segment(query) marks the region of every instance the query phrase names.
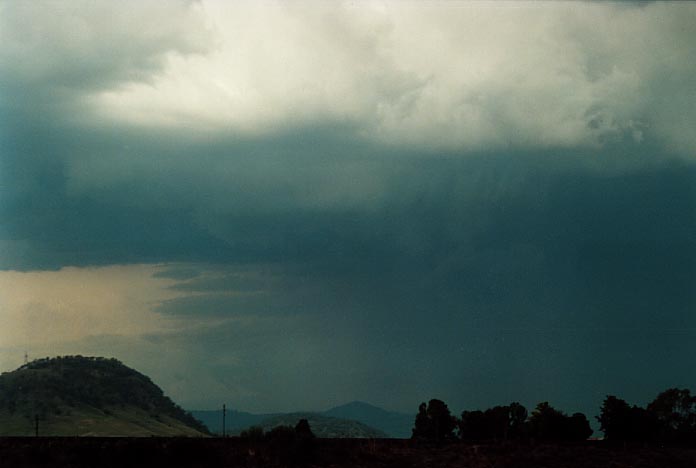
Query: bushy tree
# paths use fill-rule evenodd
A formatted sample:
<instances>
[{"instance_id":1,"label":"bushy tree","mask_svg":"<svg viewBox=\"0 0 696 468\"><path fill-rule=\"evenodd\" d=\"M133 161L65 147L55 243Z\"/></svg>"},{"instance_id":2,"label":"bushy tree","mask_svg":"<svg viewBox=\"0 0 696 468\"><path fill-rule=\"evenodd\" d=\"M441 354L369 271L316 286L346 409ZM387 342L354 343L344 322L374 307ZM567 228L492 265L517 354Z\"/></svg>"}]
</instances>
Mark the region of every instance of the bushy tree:
<instances>
[{"instance_id":1,"label":"bushy tree","mask_svg":"<svg viewBox=\"0 0 696 468\"><path fill-rule=\"evenodd\" d=\"M497 406L488 409L484 412L480 411L464 411L459 422L459 435L464 440L483 440L492 439L501 440L516 439L522 437L527 416L527 411L525 407L520 404L515 402L507 406Z\"/></svg>"},{"instance_id":2,"label":"bushy tree","mask_svg":"<svg viewBox=\"0 0 696 468\"><path fill-rule=\"evenodd\" d=\"M605 399L600 409L600 415L596 418L600 424L600 429L604 434L605 439L612 442L629 440L628 435L630 431L631 419L631 407L627 402L612 395L608 395Z\"/></svg>"},{"instance_id":3,"label":"bushy tree","mask_svg":"<svg viewBox=\"0 0 696 468\"><path fill-rule=\"evenodd\" d=\"M627 402L612 395L608 395L604 401L600 409L600 414L597 418L600 424L600 429L604 434L606 440L612 442L647 442L655 439L657 432L657 419L653 413L637 406L630 406Z\"/></svg>"},{"instance_id":4,"label":"bushy tree","mask_svg":"<svg viewBox=\"0 0 696 468\"><path fill-rule=\"evenodd\" d=\"M576 413L572 416L568 416L562 412L550 406L548 402L542 402L537 405L529 420L529 432L531 436L539 440L552 441L579 441L586 440L593 432L585 415L581 413Z\"/></svg>"},{"instance_id":5,"label":"bushy tree","mask_svg":"<svg viewBox=\"0 0 696 468\"><path fill-rule=\"evenodd\" d=\"M486 440L489 436L487 430L488 426L485 413L479 410L472 411L466 411L462 412L460 421L459 422L459 436L464 440L468 440L472 441L479 440Z\"/></svg>"},{"instance_id":6,"label":"bushy tree","mask_svg":"<svg viewBox=\"0 0 696 468\"><path fill-rule=\"evenodd\" d=\"M295 427L284 425L276 426L262 436L267 441L270 456L283 465L294 465L300 462L305 462L311 459L314 449L314 435L307 419L300 419Z\"/></svg>"},{"instance_id":7,"label":"bushy tree","mask_svg":"<svg viewBox=\"0 0 696 468\"><path fill-rule=\"evenodd\" d=\"M509 433L511 438L519 438L523 436L525 432L525 426L527 421L528 413L526 408L518 402L513 402L508 407L508 417Z\"/></svg>"},{"instance_id":8,"label":"bushy tree","mask_svg":"<svg viewBox=\"0 0 696 468\"><path fill-rule=\"evenodd\" d=\"M587 440L592 435L593 431L587 418L583 413L574 413L573 415L566 419L566 440L573 441L580 441Z\"/></svg>"},{"instance_id":9,"label":"bushy tree","mask_svg":"<svg viewBox=\"0 0 696 468\"><path fill-rule=\"evenodd\" d=\"M303 418L299 420L295 427L295 431L296 435L300 438L304 438L311 439L315 437L312 431L308 420Z\"/></svg>"},{"instance_id":10,"label":"bushy tree","mask_svg":"<svg viewBox=\"0 0 696 468\"><path fill-rule=\"evenodd\" d=\"M412 437L430 440L441 440L453 438L453 431L457 423L456 419L451 415L447 406L443 401L436 399L431 399L427 405L423 402L419 407L419 411L416 417L415 424L412 433Z\"/></svg>"},{"instance_id":11,"label":"bushy tree","mask_svg":"<svg viewBox=\"0 0 696 468\"><path fill-rule=\"evenodd\" d=\"M692 397L688 389L681 389L671 388L659 394L654 401L647 406L647 411L653 414L658 426L658 437L663 441L668 442L691 443L696 442L696 398Z\"/></svg>"},{"instance_id":12,"label":"bushy tree","mask_svg":"<svg viewBox=\"0 0 696 468\"><path fill-rule=\"evenodd\" d=\"M550 406L548 402L543 402L538 404L532 413L529 420L530 434L534 437L541 440L559 440L563 429L563 424L565 417L563 413Z\"/></svg>"}]
</instances>

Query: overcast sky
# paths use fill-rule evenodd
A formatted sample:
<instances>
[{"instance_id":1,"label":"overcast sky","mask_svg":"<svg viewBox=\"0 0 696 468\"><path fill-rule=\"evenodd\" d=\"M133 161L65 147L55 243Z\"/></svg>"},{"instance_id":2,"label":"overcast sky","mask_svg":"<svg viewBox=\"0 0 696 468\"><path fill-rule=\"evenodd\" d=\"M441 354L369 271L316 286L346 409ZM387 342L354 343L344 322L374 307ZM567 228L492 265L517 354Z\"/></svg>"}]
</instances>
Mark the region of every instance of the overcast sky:
<instances>
[{"instance_id":1,"label":"overcast sky","mask_svg":"<svg viewBox=\"0 0 696 468\"><path fill-rule=\"evenodd\" d=\"M567 412L582 411L593 417L606 393L643 405L668 386L696 387L696 187L696 5L692 3L352 2L202 2L8 1L0 3L0 371L12 370L29 357L75 354L112 356L147 374L184 408L231 407L256 412L320 409L358 399L400 411L415 412L420 401L441 397L456 411L518 401L530 406L545 400Z\"/></svg>"}]
</instances>

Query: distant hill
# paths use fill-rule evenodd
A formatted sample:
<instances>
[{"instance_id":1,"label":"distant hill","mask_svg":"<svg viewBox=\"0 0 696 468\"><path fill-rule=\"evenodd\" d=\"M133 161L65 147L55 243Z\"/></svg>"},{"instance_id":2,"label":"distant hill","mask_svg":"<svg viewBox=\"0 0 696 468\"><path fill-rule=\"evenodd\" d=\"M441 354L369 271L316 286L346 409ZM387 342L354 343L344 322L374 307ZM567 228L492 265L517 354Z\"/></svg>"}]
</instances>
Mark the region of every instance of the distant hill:
<instances>
[{"instance_id":1,"label":"distant hill","mask_svg":"<svg viewBox=\"0 0 696 468\"><path fill-rule=\"evenodd\" d=\"M290 413L274 416L266 419L255 425L260 427L266 432L278 426L290 426L294 427L300 419L307 419L314 435L321 438L383 438L388 437L383 432L356 421L328 416L316 413Z\"/></svg>"},{"instance_id":2,"label":"distant hill","mask_svg":"<svg viewBox=\"0 0 696 468\"><path fill-rule=\"evenodd\" d=\"M146 376L124 365L117 360L98 357L67 356L50 359L35 360L11 372L0 374L0 435L34 435L35 419L38 415L40 435L67 436L82 435L105 436L202 436L208 433L207 428L163 394L162 390Z\"/></svg>"},{"instance_id":3,"label":"distant hill","mask_svg":"<svg viewBox=\"0 0 696 468\"><path fill-rule=\"evenodd\" d=\"M415 416L402 413L391 412L367 403L355 401L344 405L338 406L322 412L302 413L255 414L246 412L231 410L227 410L226 426L228 434L239 434L242 430L252 426L261 426L268 429L278 420L284 420L288 416L287 421L281 424L294 425L302 417L309 415L315 418L322 417L327 417L356 422L380 435L376 437L410 438ZM190 411L194 417L204 423L212 433L220 434L222 430L222 410L201 411ZM326 423L334 423L337 427L339 422L332 420L327 420ZM319 435L315 430L314 424L310 421L313 431ZM344 422L342 427L347 428L349 424ZM359 434L360 430L356 428L354 433ZM336 431L327 428L328 432ZM297 415L305 415L298 418Z\"/></svg>"},{"instance_id":4,"label":"distant hill","mask_svg":"<svg viewBox=\"0 0 696 468\"><path fill-rule=\"evenodd\" d=\"M335 407L323 412L324 415L354 420L375 428L394 438L410 438L416 414L412 415L388 411L370 404L358 401L354 401L340 406Z\"/></svg>"}]
</instances>

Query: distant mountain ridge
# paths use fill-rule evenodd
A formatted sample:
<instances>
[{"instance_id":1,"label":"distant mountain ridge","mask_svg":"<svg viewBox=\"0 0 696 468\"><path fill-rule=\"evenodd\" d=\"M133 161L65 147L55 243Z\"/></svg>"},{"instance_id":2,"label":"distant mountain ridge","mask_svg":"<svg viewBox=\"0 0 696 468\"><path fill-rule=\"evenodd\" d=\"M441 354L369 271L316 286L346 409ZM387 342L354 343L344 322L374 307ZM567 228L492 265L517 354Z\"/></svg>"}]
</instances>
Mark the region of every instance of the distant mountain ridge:
<instances>
[{"instance_id":1,"label":"distant mountain ridge","mask_svg":"<svg viewBox=\"0 0 696 468\"><path fill-rule=\"evenodd\" d=\"M406 438L410 437L415 416L402 413L392 412L364 402L354 401L320 412L281 413L257 414L233 410L227 410L226 426L228 434L238 434L243 430L253 426L259 426L265 428L271 428L278 421L283 421L283 424L294 425L298 420L291 421L293 417L315 418L328 417L333 419L317 419L313 425L310 419L311 428L316 432L315 425L320 421L327 424L332 423L343 426L345 437L359 437L351 434L372 434L365 437L379 437ZM218 434L222 432L222 410L192 410L191 414L206 425L211 432ZM327 433L339 433L337 429L328 427L321 430ZM354 421L360 425L353 428L341 421Z\"/></svg>"},{"instance_id":2,"label":"distant mountain ridge","mask_svg":"<svg viewBox=\"0 0 696 468\"><path fill-rule=\"evenodd\" d=\"M0 374L0 435L34 435L37 421L40 435L66 436L85 435L112 436L202 436L208 434L207 428L171 400L146 376L124 365L117 360L98 357L67 356L35 360L11 372Z\"/></svg>"}]
</instances>

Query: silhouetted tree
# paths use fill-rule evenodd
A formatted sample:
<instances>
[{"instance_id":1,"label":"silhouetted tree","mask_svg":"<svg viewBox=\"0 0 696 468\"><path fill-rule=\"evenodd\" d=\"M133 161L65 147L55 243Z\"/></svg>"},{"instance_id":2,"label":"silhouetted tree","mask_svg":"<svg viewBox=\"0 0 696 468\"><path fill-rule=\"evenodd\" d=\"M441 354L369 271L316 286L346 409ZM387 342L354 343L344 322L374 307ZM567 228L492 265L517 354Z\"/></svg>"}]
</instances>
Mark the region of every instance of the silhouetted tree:
<instances>
[{"instance_id":1,"label":"silhouetted tree","mask_svg":"<svg viewBox=\"0 0 696 468\"><path fill-rule=\"evenodd\" d=\"M600 409L600 415L596 418L600 424L600 429L604 434L605 439L612 442L629 440L628 436L630 431L631 417L631 408L627 402L612 395L608 395L605 399Z\"/></svg>"},{"instance_id":2,"label":"silhouetted tree","mask_svg":"<svg viewBox=\"0 0 696 468\"><path fill-rule=\"evenodd\" d=\"M312 431L309 423L307 419L300 419L300 420L295 427L295 431L297 439L295 450L295 455L298 460L306 461L312 458L314 450L315 436Z\"/></svg>"},{"instance_id":3,"label":"silhouetted tree","mask_svg":"<svg viewBox=\"0 0 696 468\"><path fill-rule=\"evenodd\" d=\"M688 389L681 389L671 388L659 394L654 401L647 406L647 411L653 414L658 424L658 436L662 441L669 442L692 442L696 441L696 398L692 397Z\"/></svg>"},{"instance_id":4,"label":"silhouetted tree","mask_svg":"<svg viewBox=\"0 0 696 468\"><path fill-rule=\"evenodd\" d=\"M626 402L610 394L604 401L597 419L600 423L600 429L604 432L606 440L610 442L649 442L657 440L660 432L660 424L655 412L636 406L631 406ZM663 402L656 406L660 406Z\"/></svg>"},{"instance_id":5,"label":"silhouetted tree","mask_svg":"<svg viewBox=\"0 0 696 468\"><path fill-rule=\"evenodd\" d=\"M522 437L525 431L525 425L527 417L527 411L525 407L518 403L514 402L507 406L497 406L488 409L484 412L480 411L464 411L459 422L459 435L464 440L480 440L495 439L499 440L518 439Z\"/></svg>"},{"instance_id":6,"label":"silhouetted tree","mask_svg":"<svg viewBox=\"0 0 696 468\"><path fill-rule=\"evenodd\" d=\"M421 438L431 440L441 440L453 438L453 431L457 423L456 419L451 415L447 406L443 401L436 399L431 399L428 404L422 403L419 407L419 411L416 417L415 424L412 433L412 438Z\"/></svg>"},{"instance_id":7,"label":"silhouetted tree","mask_svg":"<svg viewBox=\"0 0 696 468\"><path fill-rule=\"evenodd\" d=\"M525 427L528 415L527 409L524 406L517 402L513 402L508 406L509 422L509 433L511 438L519 438L523 436L525 431Z\"/></svg>"},{"instance_id":8,"label":"silhouetted tree","mask_svg":"<svg viewBox=\"0 0 696 468\"><path fill-rule=\"evenodd\" d=\"M412 431L412 438L421 437L425 437L429 430L430 423L427 411L427 406L425 402L423 402L419 405L419 409L415 420L414 427Z\"/></svg>"},{"instance_id":9,"label":"silhouetted tree","mask_svg":"<svg viewBox=\"0 0 696 468\"><path fill-rule=\"evenodd\" d=\"M530 435L536 439L550 441L579 441L586 440L593 432L590 427L587 418L581 413L576 413L570 417L550 406L547 402L539 403L529 419L529 427Z\"/></svg>"},{"instance_id":10,"label":"silhouetted tree","mask_svg":"<svg viewBox=\"0 0 696 468\"><path fill-rule=\"evenodd\" d=\"M461 414L461 418L459 422L459 436L464 440L484 440L490 437L487 431L488 429L484 412L479 410L473 411L465 411Z\"/></svg>"},{"instance_id":11,"label":"silhouetted tree","mask_svg":"<svg viewBox=\"0 0 696 468\"><path fill-rule=\"evenodd\" d=\"M573 441L580 441L587 440L592 435L593 431L587 418L583 413L574 413L572 416L566 419L566 440Z\"/></svg>"},{"instance_id":12,"label":"silhouetted tree","mask_svg":"<svg viewBox=\"0 0 696 468\"><path fill-rule=\"evenodd\" d=\"M300 419L295 427L295 432L299 438L304 438L311 439L315 437L312 431L309 423L307 419Z\"/></svg>"},{"instance_id":13,"label":"silhouetted tree","mask_svg":"<svg viewBox=\"0 0 696 468\"><path fill-rule=\"evenodd\" d=\"M629 425L628 440L640 442L649 442L658 440L659 430L659 422L655 414L646 409L634 405L631 409L629 421Z\"/></svg>"},{"instance_id":14,"label":"silhouetted tree","mask_svg":"<svg viewBox=\"0 0 696 468\"><path fill-rule=\"evenodd\" d=\"M489 436L497 440L507 440L509 431L509 406L497 406L487 409L484 413L486 431Z\"/></svg>"},{"instance_id":15,"label":"silhouetted tree","mask_svg":"<svg viewBox=\"0 0 696 468\"><path fill-rule=\"evenodd\" d=\"M543 402L538 404L532 413L529 422L530 432L533 437L542 440L559 440L562 430L564 414L550 406L548 402Z\"/></svg>"}]
</instances>

